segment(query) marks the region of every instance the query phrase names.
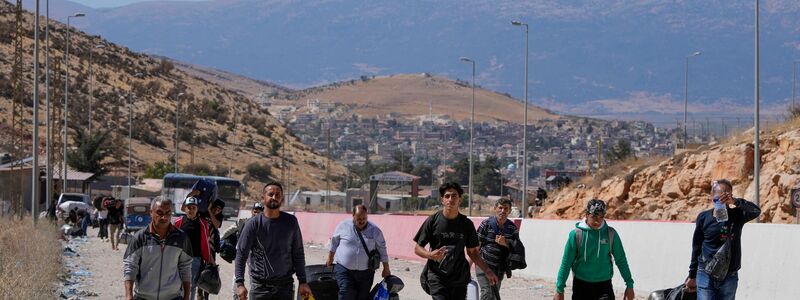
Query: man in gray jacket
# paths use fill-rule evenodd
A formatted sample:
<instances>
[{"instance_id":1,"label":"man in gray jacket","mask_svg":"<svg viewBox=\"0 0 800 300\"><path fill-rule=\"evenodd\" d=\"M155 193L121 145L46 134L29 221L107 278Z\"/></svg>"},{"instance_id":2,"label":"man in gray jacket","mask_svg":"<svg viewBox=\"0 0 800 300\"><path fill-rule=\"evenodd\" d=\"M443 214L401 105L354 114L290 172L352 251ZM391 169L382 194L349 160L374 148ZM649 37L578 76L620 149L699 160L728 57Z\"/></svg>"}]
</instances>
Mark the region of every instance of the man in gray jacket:
<instances>
[{"instance_id":1,"label":"man in gray jacket","mask_svg":"<svg viewBox=\"0 0 800 300\"><path fill-rule=\"evenodd\" d=\"M185 233L171 224L170 219L172 215L173 204L171 200L158 197L151 204L151 216L152 220L149 226L136 232L130 241L123 259L123 272L125 283L125 295L127 300L140 299L167 299L171 300L180 299L188 300L190 296L191 272L192 255L190 241Z\"/></svg>"},{"instance_id":2,"label":"man in gray jacket","mask_svg":"<svg viewBox=\"0 0 800 300\"><path fill-rule=\"evenodd\" d=\"M283 193L282 186L276 182L270 182L263 188L262 203L266 208L265 212L248 220L245 224L240 233L235 261L235 280L239 299L248 300L248 290L245 286L245 263L249 267L251 281L249 293L250 299L294 299L293 274L297 276L299 294L305 298L311 295L311 290L306 280L304 251L302 237L297 219L293 215L279 211L283 200Z\"/></svg>"}]
</instances>

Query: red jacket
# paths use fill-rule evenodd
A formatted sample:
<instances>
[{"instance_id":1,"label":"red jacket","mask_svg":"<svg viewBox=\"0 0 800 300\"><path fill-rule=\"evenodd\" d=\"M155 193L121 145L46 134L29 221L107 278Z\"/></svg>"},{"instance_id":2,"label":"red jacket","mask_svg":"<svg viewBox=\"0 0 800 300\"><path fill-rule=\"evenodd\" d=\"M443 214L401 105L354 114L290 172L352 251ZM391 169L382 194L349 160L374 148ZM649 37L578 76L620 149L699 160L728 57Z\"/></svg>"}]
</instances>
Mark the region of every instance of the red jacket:
<instances>
[{"instance_id":1,"label":"red jacket","mask_svg":"<svg viewBox=\"0 0 800 300\"><path fill-rule=\"evenodd\" d=\"M209 239L210 234L209 231L209 225L207 221L203 218L198 216L200 218L201 230L201 255L204 262L209 263L213 263L212 259L211 250ZM175 221L175 226L181 229L184 218L187 218L187 216L183 216Z\"/></svg>"}]
</instances>

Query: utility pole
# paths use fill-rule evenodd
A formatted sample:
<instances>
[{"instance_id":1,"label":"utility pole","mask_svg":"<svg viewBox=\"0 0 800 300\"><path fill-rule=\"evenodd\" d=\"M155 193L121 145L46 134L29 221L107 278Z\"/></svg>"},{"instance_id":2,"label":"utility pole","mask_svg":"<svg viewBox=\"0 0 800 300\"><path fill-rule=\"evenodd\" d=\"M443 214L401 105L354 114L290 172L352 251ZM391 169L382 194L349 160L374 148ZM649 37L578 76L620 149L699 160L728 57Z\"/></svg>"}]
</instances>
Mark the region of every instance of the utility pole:
<instances>
[{"instance_id":1,"label":"utility pole","mask_svg":"<svg viewBox=\"0 0 800 300\"><path fill-rule=\"evenodd\" d=\"M39 197L39 185L40 181L39 166L39 120L38 116L39 112L39 51L39 37L40 1L36 0L35 4L34 27L34 57L33 96L33 109L32 113L33 117L32 144L32 167L31 174L32 178L31 205L31 213L34 226L37 224Z\"/></svg>"}]
</instances>

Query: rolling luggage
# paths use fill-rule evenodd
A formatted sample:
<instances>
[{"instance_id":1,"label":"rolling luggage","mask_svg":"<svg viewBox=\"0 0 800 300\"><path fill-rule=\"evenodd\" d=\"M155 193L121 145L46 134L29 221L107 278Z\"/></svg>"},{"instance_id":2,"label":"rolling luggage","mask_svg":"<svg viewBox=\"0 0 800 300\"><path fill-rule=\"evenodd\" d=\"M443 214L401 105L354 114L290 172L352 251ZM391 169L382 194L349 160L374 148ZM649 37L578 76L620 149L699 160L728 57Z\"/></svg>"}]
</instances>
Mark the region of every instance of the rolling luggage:
<instances>
[{"instance_id":1,"label":"rolling luggage","mask_svg":"<svg viewBox=\"0 0 800 300\"><path fill-rule=\"evenodd\" d=\"M315 300L338 300L338 285L333 271L333 267L328 267L323 264L319 264L317 265L309 265L305 267L306 271L307 282L313 294ZM297 297L298 300L302 299L301 295L298 292Z\"/></svg>"},{"instance_id":2,"label":"rolling luggage","mask_svg":"<svg viewBox=\"0 0 800 300\"><path fill-rule=\"evenodd\" d=\"M650 300L696 300L697 298L696 292L688 292L684 290L684 283L674 288L671 288L660 290L655 291L650 294L647 299Z\"/></svg>"}]
</instances>

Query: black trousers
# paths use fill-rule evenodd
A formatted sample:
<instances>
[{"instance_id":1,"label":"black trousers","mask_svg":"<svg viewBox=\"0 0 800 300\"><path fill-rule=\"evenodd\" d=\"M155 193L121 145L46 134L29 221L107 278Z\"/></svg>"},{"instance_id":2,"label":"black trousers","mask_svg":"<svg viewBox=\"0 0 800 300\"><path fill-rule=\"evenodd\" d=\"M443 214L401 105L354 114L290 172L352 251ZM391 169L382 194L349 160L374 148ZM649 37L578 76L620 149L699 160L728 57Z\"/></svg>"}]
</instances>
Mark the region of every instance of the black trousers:
<instances>
[{"instance_id":1,"label":"black trousers","mask_svg":"<svg viewBox=\"0 0 800 300\"><path fill-rule=\"evenodd\" d=\"M573 276L573 291L572 300L614 300L615 298L611 280L599 282L589 282L578 279Z\"/></svg>"},{"instance_id":2,"label":"black trousers","mask_svg":"<svg viewBox=\"0 0 800 300\"><path fill-rule=\"evenodd\" d=\"M249 292L249 299L258 300L292 300L294 296L294 286L293 281L286 283L280 283L274 284L262 282L256 282L254 279L251 283L251 288Z\"/></svg>"},{"instance_id":3,"label":"black trousers","mask_svg":"<svg viewBox=\"0 0 800 300\"><path fill-rule=\"evenodd\" d=\"M467 294L467 288L468 282L464 283L459 283L449 282L445 278L441 278L436 274L434 272L428 271L428 283L432 299L436 300L465 299Z\"/></svg>"}]
</instances>

